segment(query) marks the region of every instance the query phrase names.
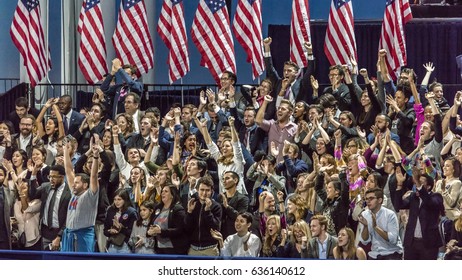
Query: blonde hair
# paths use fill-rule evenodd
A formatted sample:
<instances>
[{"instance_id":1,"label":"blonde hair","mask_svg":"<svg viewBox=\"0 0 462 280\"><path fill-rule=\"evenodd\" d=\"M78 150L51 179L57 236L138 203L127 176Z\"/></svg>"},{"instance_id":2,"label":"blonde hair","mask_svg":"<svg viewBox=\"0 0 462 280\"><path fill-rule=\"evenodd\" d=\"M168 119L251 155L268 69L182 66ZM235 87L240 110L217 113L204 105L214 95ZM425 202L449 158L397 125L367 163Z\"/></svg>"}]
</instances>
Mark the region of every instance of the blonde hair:
<instances>
[{"instance_id":1,"label":"blonde hair","mask_svg":"<svg viewBox=\"0 0 462 280\"><path fill-rule=\"evenodd\" d=\"M290 237L291 240L295 245L296 241L296 240L294 232L296 228L301 230L307 238L309 240L312 238L310 229L308 224L304 220L300 220L296 222L295 222L292 227L292 233Z\"/></svg>"},{"instance_id":2,"label":"blonde hair","mask_svg":"<svg viewBox=\"0 0 462 280\"><path fill-rule=\"evenodd\" d=\"M272 255L272 246L274 241L273 237L269 235L268 227L267 225L270 220L275 220L276 226L277 227L276 238L280 233L281 229L281 225L280 216L278 215L272 215L267 218L266 223L266 227L262 252L263 250L264 255L268 256Z\"/></svg>"}]
</instances>

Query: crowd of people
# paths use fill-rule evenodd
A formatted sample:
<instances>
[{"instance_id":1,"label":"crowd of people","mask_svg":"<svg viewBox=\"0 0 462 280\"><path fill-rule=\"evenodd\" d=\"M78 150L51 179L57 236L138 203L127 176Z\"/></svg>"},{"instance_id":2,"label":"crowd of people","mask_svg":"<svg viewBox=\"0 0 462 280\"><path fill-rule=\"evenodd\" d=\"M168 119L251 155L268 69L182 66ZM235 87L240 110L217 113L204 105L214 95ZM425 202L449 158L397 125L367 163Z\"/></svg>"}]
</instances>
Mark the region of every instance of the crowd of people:
<instances>
[{"instance_id":1,"label":"crowd of people","mask_svg":"<svg viewBox=\"0 0 462 280\"><path fill-rule=\"evenodd\" d=\"M228 70L222 74L218 92L208 89L201 92L198 104L173 104L164 116L156 106L141 111L140 97L143 87L136 77L136 69L114 58L111 71L93 95L91 108L73 109L72 96L66 95L49 99L39 111L30 107L26 98L18 98L8 119L0 121L0 249L64 251L137 254L184 254L200 256L336 259L436 259L444 254L447 259L461 258L462 236L461 197L462 128L458 114L462 101L462 92L456 92L452 107L445 98L442 85L436 81L429 83L434 67L432 63L425 64L426 75L420 82L411 68L402 69L396 84L391 80L385 62L386 50L379 50L375 79L352 58L349 66L339 65L331 66L328 75L331 84L322 90L313 74L316 66L310 43L304 44L308 57L308 67L301 69L291 61L285 62L282 76L273 68L270 47L273 40L266 38L264 42L266 77L259 85L236 87L237 76Z\"/></svg>"}]
</instances>

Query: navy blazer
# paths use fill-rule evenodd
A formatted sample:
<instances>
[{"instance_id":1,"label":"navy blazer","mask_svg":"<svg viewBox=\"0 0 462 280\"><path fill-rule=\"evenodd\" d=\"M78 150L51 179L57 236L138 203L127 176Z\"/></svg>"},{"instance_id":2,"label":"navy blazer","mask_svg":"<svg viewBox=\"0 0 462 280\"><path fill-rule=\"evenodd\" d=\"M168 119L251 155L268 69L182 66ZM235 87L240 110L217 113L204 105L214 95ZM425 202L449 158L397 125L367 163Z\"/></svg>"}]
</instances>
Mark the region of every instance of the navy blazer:
<instances>
[{"instance_id":1,"label":"navy blazer","mask_svg":"<svg viewBox=\"0 0 462 280\"><path fill-rule=\"evenodd\" d=\"M404 247L412 247L413 245L414 232L417 224L417 218L419 218L422 232L423 243L426 248L437 248L443 245L443 244L439 229L439 220L440 214L444 213L443 197L438 193L428 192L424 187L419 191L413 192L406 198L402 200L402 196L406 190L406 189L398 191L397 192L395 205L399 205L400 209L409 209L409 217L405 232L403 243ZM419 196L422 200L421 204L420 201Z\"/></svg>"},{"instance_id":2,"label":"navy blazer","mask_svg":"<svg viewBox=\"0 0 462 280\"><path fill-rule=\"evenodd\" d=\"M273 98L273 102L269 103L265 115L265 119L272 119L276 117L276 109L275 102L278 95L281 89L282 85L283 78L279 76L273 65L272 57L265 57L264 60L267 71L267 76L271 81L273 85L273 91L270 93ZM306 101L310 100L308 91L311 85L310 77L314 71L315 64L313 60L308 60L308 65L304 72L303 76L299 74L299 76L291 86L291 90L294 95L295 101L297 102L302 100Z\"/></svg>"},{"instance_id":3,"label":"navy blazer","mask_svg":"<svg viewBox=\"0 0 462 280\"><path fill-rule=\"evenodd\" d=\"M85 118L85 116L74 110L72 110L71 116L69 121L68 130L66 133L72 135L77 131L84 120ZM64 115L63 117L63 123L64 121Z\"/></svg>"}]
</instances>

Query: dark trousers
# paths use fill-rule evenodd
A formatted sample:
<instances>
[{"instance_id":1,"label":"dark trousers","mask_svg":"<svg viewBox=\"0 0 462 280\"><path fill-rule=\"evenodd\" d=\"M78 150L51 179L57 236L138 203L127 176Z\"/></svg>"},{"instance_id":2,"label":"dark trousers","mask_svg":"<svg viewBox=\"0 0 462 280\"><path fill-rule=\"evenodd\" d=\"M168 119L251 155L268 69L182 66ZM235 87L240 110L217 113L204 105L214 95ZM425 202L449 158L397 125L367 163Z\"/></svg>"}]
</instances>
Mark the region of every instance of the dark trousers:
<instances>
[{"instance_id":1,"label":"dark trousers","mask_svg":"<svg viewBox=\"0 0 462 280\"><path fill-rule=\"evenodd\" d=\"M421 238L414 238L412 244L412 246L406 246L404 249L404 259L407 260L436 260L438 256L438 247L434 248L429 248L425 247L425 241Z\"/></svg>"},{"instance_id":2,"label":"dark trousers","mask_svg":"<svg viewBox=\"0 0 462 280\"><path fill-rule=\"evenodd\" d=\"M368 258L368 259L373 260L402 260L403 254L397 252L387 255L378 255L376 259L369 257Z\"/></svg>"}]
</instances>

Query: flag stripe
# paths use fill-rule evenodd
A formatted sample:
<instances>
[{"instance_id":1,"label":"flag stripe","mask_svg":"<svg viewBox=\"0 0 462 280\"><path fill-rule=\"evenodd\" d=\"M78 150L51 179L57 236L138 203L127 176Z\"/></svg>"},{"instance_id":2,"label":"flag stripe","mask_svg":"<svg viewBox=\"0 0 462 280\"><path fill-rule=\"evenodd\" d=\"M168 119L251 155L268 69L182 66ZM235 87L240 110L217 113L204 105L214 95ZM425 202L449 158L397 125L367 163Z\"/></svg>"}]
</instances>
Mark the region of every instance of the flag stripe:
<instances>
[{"instance_id":1,"label":"flag stripe","mask_svg":"<svg viewBox=\"0 0 462 280\"><path fill-rule=\"evenodd\" d=\"M406 49L404 26L408 21L412 19L412 14L408 0L387 0L382 27L381 36L379 44L379 49L384 49L387 51L386 62L389 73L394 80L401 67L407 64Z\"/></svg>"},{"instance_id":2,"label":"flag stripe","mask_svg":"<svg viewBox=\"0 0 462 280\"><path fill-rule=\"evenodd\" d=\"M77 31L79 32L81 36L78 60L79 67L88 83L92 84L102 80L107 71L106 56L106 50L102 12L99 1L89 0L84 0L82 4Z\"/></svg>"},{"instance_id":3,"label":"flag stripe","mask_svg":"<svg viewBox=\"0 0 462 280\"><path fill-rule=\"evenodd\" d=\"M233 24L233 28L236 38L245 51L247 55L246 61L252 65L252 76L254 80L264 72L264 62L262 44L262 25L261 4L261 0L256 0L252 3L248 0L240 0L238 3Z\"/></svg>"},{"instance_id":4,"label":"flag stripe","mask_svg":"<svg viewBox=\"0 0 462 280\"><path fill-rule=\"evenodd\" d=\"M305 42L311 42L310 24L309 9L309 5L308 0L293 0L292 5L292 13L290 35L290 53L291 61L295 62L300 68L307 67L307 58L303 46Z\"/></svg>"},{"instance_id":5,"label":"flag stripe","mask_svg":"<svg viewBox=\"0 0 462 280\"><path fill-rule=\"evenodd\" d=\"M357 59L357 52L354 31L354 20L352 4L350 0L332 0L330 10L324 46L324 51L331 65L346 64L348 63L351 56Z\"/></svg>"},{"instance_id":6,"label":"flag stripe","mask_svg":"<svg viewBox=\"0 0 462 280\"><path fill-rule=\"evenodd\" d=\"M143 0L122 0L120 5L117 25L112 40L117 56L124 64L128 63L137 67L140 74L147 73L149 69L153 68L154 60L153 62L154 54L152 41L147 22L146 9ZM127 9L123 8L126 4Z\"/></svg>"},{"instance_id":7,"label":"flag stripe","mask_svg":"<svg viewBox=\"0 0 462 280\"><path fill-rule=\"evenodd\" d=\"M189 55L187 47L187 39L184 16L184 9L183 2L178 0L174 1L170 0L164 0L158 24L157 30L162 40L169 50L167 62L169 66L169 81L172 83L186 75L189 70Z\"/></svg>"},{"instance_id":8,"label":"flag stripe","mask_svg":"<svg viewBox=\"0 0 462 280\"><path fill-rule=\"evenodd\" d=\"M51 68L51 58L49 50L45 50L45 38L41 22L40 5L38 0L30 0L25 3L23 1L19 0L15 11L10 29L10 35L14 44L20 53L23 59L31 86L34 87L43 79Z\"/></svg>"},{"instance_id":9,"label":"flag stripe","mask_svg":"<svg viewBox=\"0 0 462 280\"><path fill-rule=\"evenodd\" d=\"M209 7L206 2L207 1L211 2L211 0L200 0L193 23L191 31L191 35L194 43L198 49L201 55L201 66L207 67L218 84L221 73L226 70L236 73L236 67L233 42L230 29L228 12L223 0L214 1L222 6L214 12Z\"/></svg>"}]
</instances>

